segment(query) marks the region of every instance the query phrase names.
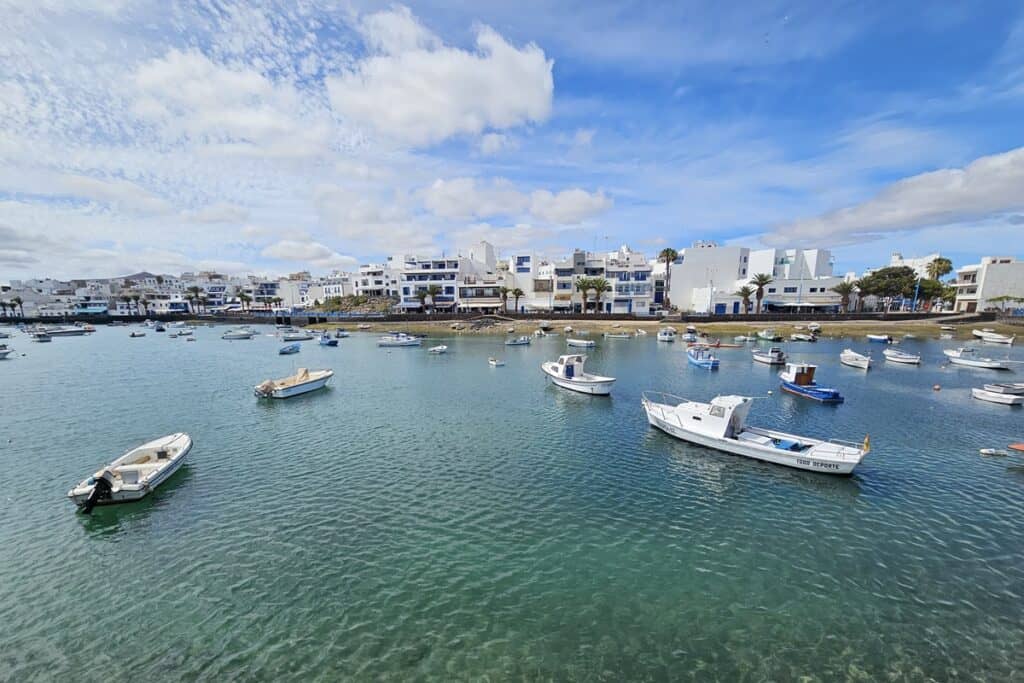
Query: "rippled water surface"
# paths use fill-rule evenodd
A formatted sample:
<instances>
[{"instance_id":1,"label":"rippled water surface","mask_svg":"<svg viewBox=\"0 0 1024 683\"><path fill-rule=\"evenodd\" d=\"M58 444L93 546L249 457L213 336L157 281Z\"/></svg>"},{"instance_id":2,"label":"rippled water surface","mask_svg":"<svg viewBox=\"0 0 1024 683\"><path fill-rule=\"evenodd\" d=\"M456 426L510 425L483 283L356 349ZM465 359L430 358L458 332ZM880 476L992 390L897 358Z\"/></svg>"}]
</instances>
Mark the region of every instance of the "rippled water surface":
<instances>
[{"instance_id":1,"label":"rippled water surface","mask_svg":"<svg viewBox=\"0 0 1024 683\"><path fill-rule=\"evenodd\" d=\"M363 679L749 680L926 679L1004 680L1024 678L1024 477L1023 458L980 458L977 448L1024 441L1024 411L970 399L969 387L1022 375L943 367L940 342L906 341L901 348L924 352L924 367L885 365L878 346L850 339L789 346L793 356L819 363L819 381L842 389L847 404L832 408L778 393L775 370L750 362L748 350L721 350L722 368L714 374L686 366L683 344L666 345L649 338L598 341L590 369L619 377L611 399L576 395L546 384L538 365L564 351L561 337L505 349L498 338L449 338L447 356L429 356L423 348L379 350L372 336L354 335L332 350L306 342L299 356L276 356L279 342L265 334L251 341L221 342L221 328L197 330L195 344L156 333L130 340L126 328L108 328L89 336L31 345L22 334L9 341L19 355L0 363L0 466L5 474L0 534L0 680ZM686 445L648 427L638 400L647 388L706 400L718 393L775 394L756 403L750 421L809 435L860 440L869 431L874 451L850 479L798 472ZM134 445L174 431L189 431L196 443L185 467L146 501L79 515L63 495L77 481ZM337 377L327 391L286 401L257 401L251 386L298 366L334 368ZM874 352L878 367L867 373L838 365L838 351L849 345ZM492 354L508 360L502 369L486 364Z\"/></svg>"}]
</instances>

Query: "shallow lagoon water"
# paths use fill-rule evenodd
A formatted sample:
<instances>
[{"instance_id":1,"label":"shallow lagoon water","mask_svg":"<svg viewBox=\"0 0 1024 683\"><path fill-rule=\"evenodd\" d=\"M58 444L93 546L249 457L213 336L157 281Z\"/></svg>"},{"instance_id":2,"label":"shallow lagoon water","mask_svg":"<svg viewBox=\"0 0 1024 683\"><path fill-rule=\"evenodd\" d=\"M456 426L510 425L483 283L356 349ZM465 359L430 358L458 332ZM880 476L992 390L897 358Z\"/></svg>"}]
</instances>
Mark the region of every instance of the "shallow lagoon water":
<instances>
[{"instance_id":1,"label":"shallow lagoon water","mask_svg":"<svg viewBox=\"0 0 1024 683\"><path fill-rule=\"evenodd\" d=\"M1024 676L1024 467L1024 458L981 458L977 448L1024 441L1024 411L970 399L969 387L1022 375L944 367L940 341L905 341L900 348L924 352L923 367L885 364L879 346L856 339L785 345L794 358L819 363L818 380L842 390L848 402L828 407L778 392L777 369L751 363L748 349L721 349L722 368L712 373L687 366L683 344L658 344L653 337L602 341L589 353L591 370L619 377L610 399L576 395L546 384L538 364L565 352L563 337L536 340L531 347L503 347L499 338L446 338L449 354L431 357L424 348L377 349L372 335L355 334L333 349L306 342L297 356L278 356L270 328L253 341L221 341L222 328L199 328L195 344L156 333L130 340L126 328L103 328L91 336L31 345L22 334L9 341L20 356L0 363L0 466L6 474L0 525L0 679L39 679L342 679L772 680L858 678L1003 680ZM860 440L870 432L873 450L852 478L835 478L758 463L684 444L648 427L639 400L646 388L704 400L722 392L760 395L750 421L807 435ZM196 442L185 468L143 503L77 514L63 495L74 483L135 444L174 431L188 431ZM257 401L252 385L302 366L333 368L337 373L329 390L286 401ZM837 364L845 346L874 352L876 368L867 373ZM1024 360L1021 350L986 346L986 354ZM508 363L497 369L486 363L495 354Z\"/></svg>"}]
</instances>

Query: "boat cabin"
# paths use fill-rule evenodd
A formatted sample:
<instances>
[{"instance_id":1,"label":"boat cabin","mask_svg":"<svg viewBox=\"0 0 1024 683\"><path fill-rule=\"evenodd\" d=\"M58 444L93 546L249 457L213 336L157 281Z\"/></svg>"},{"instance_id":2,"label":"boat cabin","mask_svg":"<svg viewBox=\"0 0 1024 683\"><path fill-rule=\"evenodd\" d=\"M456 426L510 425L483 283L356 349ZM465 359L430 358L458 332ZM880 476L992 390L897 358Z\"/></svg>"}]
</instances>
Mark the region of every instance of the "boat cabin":
<instances>
[{"instance_id":1,"label":"boat cabin","mask_svg":"<svg viewBox=\"0 0 1024 683\"><path fill-rule=\"evenodd\" d=\"M813 386L815 383L814 378L817 365L802 363L787 363L786 368L779 376L783 381L792 383L799 386Z\"/></svg>"},{"instance_id":2,"label":"boat cabin","mask_svg":"<svg viewBox=\"0 0 1024 683\"><path fill-rule=\"evenodd\" d=\"M679 404L674 410L680 422L685 422L684 429L717 438L739 439L744 429L746 419L752 404L752 398L734 395L716 396L710 403L687 401Z\"/></svg>"},{"instance_id":3,"label":"boat cabin","mask_svg":"<svg viewBox=\"0 0 1024 683\"><path fill-rule=\"evenodd\" d=\"M559 357L557 363L557 371L558 375L567 379L571 379L585 375L584 367L586 359L586 355L578 354L568 354Z\"/></svg>"}]
</instances>

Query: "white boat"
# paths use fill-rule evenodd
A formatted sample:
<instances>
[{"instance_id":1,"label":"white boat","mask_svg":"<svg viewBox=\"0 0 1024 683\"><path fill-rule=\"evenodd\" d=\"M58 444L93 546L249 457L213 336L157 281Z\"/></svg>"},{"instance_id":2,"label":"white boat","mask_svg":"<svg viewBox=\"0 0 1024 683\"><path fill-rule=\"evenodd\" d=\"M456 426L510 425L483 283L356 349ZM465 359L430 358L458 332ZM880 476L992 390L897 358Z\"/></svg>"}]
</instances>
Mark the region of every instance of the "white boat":
<instances>
[{"instance_id":1,"label":"white boat","mask_svg":"<svg viewBox=\"0 0 1024 683\"><path fill-rule=\"evenodd\" d=\"M531 338L528 336L519 336L519 337L505 341L505 346L510 346L531 345Z\"/></svg>"},{"instance_id":2,"label":"white boat","mask_svg":"<svg viewBox=\"0 0 1024 683\"><path fill-rule=\"evenodd\" d=\"M489 365L493 367L501 367L505 365L505 363L503 360L492 357L491 356L488 360Z\"/></svg>"},{"instance_id":3,"label":"white boat","mask_svg":"<svg viewBox=\"0 0 1024 683\"><path fill-rule=\"evenodd\" d=\"M963 366L984 369L1007 370L1009 369L1008 365L1001 361L989 358L979 358L973 356L974 350L969 348L961 348L955 349L947 349L943 351L950 363Z\"/></svg>"},{"instance_id":4,"label":"white boat","mask_svg":"<svg viewBox=\"0 0 1024 683\"><path fill-rule=\"evenodd\" d=\"M774 329L770 328L766 328L757 332L757 337L762 340L774 342L782 341L782 337L778 335Z\"/></svg>"},{"instance_id":5,"label":"white boat","mask_svg":"<svg viewBox=\"0 0 1024 683\"><path fill-rule=\"evenodd\" d=\"M130 338L134 338L143 337L147 336L145 331L138 330L140 331L131 331L129 335Z\"/></svg>"},{"instance_id":6,"label":"white boat","mask_svg":"<svg viewBox=\"0 0 1024 683\"><path fill-rule=\"evenodd\" d=\"M420 338L399 332L400 333L390 333L378 339L378 347L407 347L420 346L422 342Z\"/></svg>"},{"instance_id":7,"label":"white boat","mask_svg":"<svg viewBox=\"0 0 1024 683\"><path fill-rule=\"evenodd\" d=\"M539 329L543 331L547 331L551 329L552 326L550 322L546 320L538 320L537 323Z\"/></svg>"},{"instance_id":8,"label":"white boat","mask_svg":"<svg viewBox=\"0 0 1024 683\"><path fill-rule=\"evenodd\" d=\"M977 399L993 403L1008 405L1024 405L1024 396L1020 395L1008 394L989 391L985 389L972 388L971 391L973 397Z\"/></svg>"},{"instance_id":9,"label":"white boat","mask_svg":"<svg viewBox=\"0 0 1024 683\"><path fill-rule=\"evenodd\" d=\"M786 363L786 355L782 349L778 347L771 347L766 351L762 349L752 349L752 358L754 361L770 365L782 365Z\"/></svg>"},{"instance_id":10,"label":"white boat","mask_svg":"<svg viewBox=\"0 0 1024 683\"><path fill-rule=\"evenodd\" d=\"M663 328L658 331L657 336L657 341L662 342L675 342L676 336L676 332L670 328Z\"/></svg>"},{"instance_id":11,"label":"white boat","mask_svg":"<svg viewBox=\"0 0 1024 683\"><path fill-rule=\"evenodd\" d=\"M795 333L790 335L790 340L793 341L812 342L816 342L817 340L816 336L812 334L799 333Z\"/></svg>"},{"instance_id":12,"label":"white boat","mask_svg":"<svg viewBox=\"0 0 1024 683\"><path fill-rule=\"evenodd\" d=\"M281 399L296 396L323 388L334 374L332 370L309 370L305 368L300 368L295 375L275 380L267 380L254 387L254 392L257 397L264 398L276 398Z\"/></svg>"},{"instance_id":13,"label":"white boat","mask_svg":"<svg viewBox=\"0 0 1024 683\"><path fill-rule=\"evenodd\" d=\"M758 338L756 336L746 335L739 335L734 337L734 341L739 342L746 342L757 341Z\"/></svg>"},{"instance_id":14,"label":"white boat","mask_svg":"<svg viewBox=\"0 0 1024 683\"><path fill-rule=\"evenodd\" d=\"M350 337L350 333L343 329L336 329L334 336L337 339L341 339Z\"/></svg>"},{"instance_id":15,"label":"white boat","mask_svg":"<svg viewBox=\"0 0 1024 683\"><path fill-rule=\"evenodd\" d=\"M597 395L608 395L616 378L590 374L584 371L586 356L577 354L562 355L555 362L546 362L541 365L542 371L558 386L582 393Z\"/></svg>"},{"instance_id":16,"label":"white boat","mask_svg":"<svg viewBox=\"0 0 1024 683\"><path fill-rule=\"evenodd\" d=\"M914 354L908 353L894 349L886 349L882 352L885 359L896 363L909 364L915 365L920 364L921 360L920 354Z\"/></svg>"},{"instance_id":17,"label":"white boat","mask_svg":"<svg viewBox=\"0 0 1024 683\"><path fill-rule=\"evenodd\" d=\"M573 328L570 326L566 326L563 328L563 332L567 334L573 332Z\"/></svg>"},{"instance_id":18,"label":"white boat","mask_svg":"<svg viewBox=\"0 0 1024 683\"><path fill-rule=\"evenodd\" d=\"M46 327L43 331L51 336L82 336L88 333L90 331L86 327L72 326L58 326L56 327Z\"/></svg>"},{"instance_id":19,"label":"white boat","mask_svg":"<svg viewBox=\"0 0 1024 683\"><path fill-rule=\"evenodd\" d=\"M844 349L840 355L840 362L845 365L866 370L870 369L872 358L868 355L861 354L850 349Z\"/></svg>"},{"instance_id":20,"label":"white boat","mask_svg":"<svg viewBox=\"0 0 1024 683\"><path fill-rule=\"evenodd\" d=\"M1017 383L1001 383L985 384L984 389L990 392L1017 395L1024 395L1024 383L1019 382Z\"/></svg>"},{"instance_id":21,"label":"white boat","mask_svg":"<svg viewBox=\"0 0 1024 683\"><path fill-rule=\"evenodd\" d=\"M366 330L371 329L372 326L369 324L363 323L357 325L357 329L362 330Z\"/></svg>"},{"instance_id":22,"label":"white boat","mask_svg":"<svg viewBox=\"0 0 1024 683\"><path fill-rule=\"evenodd\" d=\"M448 348L446 345L439 345L437 346L431 347L428 349L428 353L435 354L443 354L447 352Z\"/></svg>"},{"instance_id":23,"label":"white boat","mask_svg":"<svg viewBox=\"0 0 1024 683\"><path fill-rule=\"evenodd\" d=\"M34 342L38 342L43 343L52 341L52 337L48 333L44 332L35 332L30 334L30 340Z\"/></svg>"},{"instance_id":24,"label":"white boat","mask_svg":"<svg viewBox=\"0 0 1024 683\"><path fill-rule=\"evenodd\" d=\"M610 339L631 339L632 335L628 333L615 332L613 333L604 333L603 337Z\"/></svg>"},{"instance_id":25,"label":"white boat","mask_svg":"<svg viewBox=\"0 0 1024 683\"><path fill-rule=\"evenodd\" d=\"M221 335L221 339L226 340L243 340L252 339L256 333L248 327L239 327L241 328L229 329Z\"/></svg>"},{"instance_id":26,"label":"white boat","mask_svg":"<svg viewBox=\"0 0 1024 683\"><path fill-rule=\"evenodd\" d=\"M637 336L646 336L648 335L647 331L641 328L637 328L636 333Z\"/></svg>"},{"instance_id":27,"label":"white boat","mask_svg":"<svg viewBox=\"0 0 1024 683\"><path fill-rule=\"evenodd\" d=\"M596 346L596 342L592 340L588 340L569 338L566 341L567 346L574 347L588 348L592 348Z\"/></svg>"},{"instance_id":28,"label":"white boat","mask_svg":"<svg viewBox=\"0 0 1024 683\"><path fill-rule=\"evenodd\" d=\"M826 441L745 425L753 398L732 395L716 396L709 404L653 392L644 392L642 402L649 424L681 440L733 454L803 470L834 474L850 474L870 450L867 437L862 444L832 440Z\"/></svg>"},{"instance_id":29,"label":"white boat","mask_svg":"<svg viewBox=\"0 0 1024 683\"><path fill-rule=\"evenodd\" d=\"M881 343L892 343L893 339L890 335L869 334L865 336L870 342Z\"/></svg>"},{"instance_id":30,"label":"white boat","mask_svg":"<svg viewBox=\"0 0 1024 683\"><path fill-rule=\"evenodd\" d=\"M809 332L816 334L821 331L821 325L817 323L811 323L806 326Z\"/></svg>"},{"instance_id":31,"label":"white boat","mask_svg":"<svg viewBox=\"0 0 1024 683\"><path fill-rule=\"evenodd\" d=\"M1009 455L1008 450L989 448L982 448L978 450L982 456L991 457L1004 457Z\"/></svg>"},{"instance_id":32,"label":"white boat","mask_svg":"<svg viewBox=\"0 0 1024 683\"><path fill-rule=\"evenodd\" d=\"M194 328L190 327L181 327L177 332L178 336L188 336L194 334Z\"/></svg>"},{"instance_id":33,"label":"white boat","mask_svg":"<svg viewBox=\"0 0 1024 683\"><path fill-rule=\"evenodd\" d=\"M947 333L943 333L939 335L939 339L942 340L951 340L954 338L952 334Z\"/></svg>"},{"instance_id":34,"label":"white boat","mask_svg":"<svg viewBox=\"0 0 1024 683\"><path fill-rule=\"evenodd\" d=\"M972 332L973 336L980 339L985 342L992 343L1012 345L1016 336L1005 335L986 329L981 330L975 329Z\"/></svg>"},{"instance_id":35,"label":"white boat","mask_svg":"<svg viewBox=\"0 0 1024 683\"><path fill-rule=\"evenodd\" d=\"M169 478L180 466L191 449L192 441L188 434L176 433L146 443L128 452L71 489L66 495L87 514L94 506L129 502L141 499Z\"/></svg>"},{"instance_id":36,"label":"white boat","mask_svg":"<svg viewBox=\"0 0 1024 683\"><path fill-rule=\"evenodd\" d=\"M943 325L944 326L940 326L940 330L947 331L956 331L957 328L955 326Z\"/></svg>"},{"instance_id":37,"label":"white boat","mask_svg":"<svg viewBox=\"0 0 1024 683\"><path fill-rule=\"evenodd\" d=\"M282 332L282 340L286 342L305 341L314 339L314 336L308 331L296 329L291 329Z\"/></svg>"},{"instance_id":38,"label":"white boat","mask_svg":"<svg viewBox=\"0 0 1024 683\"><path fill-rule=\"evenodd\" d=\"M14 350L7 347L6 344L0 344L0 360L6 359L8 355L14 352Z\"/></svg>"}]
</instances>

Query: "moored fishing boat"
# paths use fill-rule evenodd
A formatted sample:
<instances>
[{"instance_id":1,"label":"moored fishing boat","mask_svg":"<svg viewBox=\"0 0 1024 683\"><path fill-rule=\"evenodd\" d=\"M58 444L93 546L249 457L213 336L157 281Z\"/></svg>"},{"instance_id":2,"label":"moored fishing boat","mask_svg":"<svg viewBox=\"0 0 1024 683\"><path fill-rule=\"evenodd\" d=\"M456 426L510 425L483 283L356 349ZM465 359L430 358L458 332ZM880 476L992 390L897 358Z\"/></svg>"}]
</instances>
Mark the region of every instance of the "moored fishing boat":
<instances>
[{"instance_id":1,"label":"moored fishing boat","mask_svg":"<svg viewBox=\"0 0 1024 683\"><path fill-rule=\"evenodd\" d=\"M1019 382L1015 383L995 383L983 385L985 390L990 392L1017 395L1024 395L1024 382Z\"/></svg>"},{"instance_id":2,"label":"moored fishing boat","mask_svg":"<svg viewBox=\"0 0 1024 683\"><path fill-rule=\"evenodd\" d=\"M715 356L711 352L706 346L695 345L687 349L687 356L689 364L708 370L715 370L719 368L720 360Z\"/></svg>"},{"instance_id":3,"label":"moored fishing boat","mask_svg":"<svg viewBox=\"0 0 1024 683\"><path fill-rule=\"evenodd\" d=\"M761 340L773 342L778 342L782 341L782 337L776 333L776 331L772 328L766 328L757 332L757 338Z\"/></svg>"},{"instance_id":4,"label":"moored fishing boat","mask_svg":"<svg viewBox=\"0 0 1024 683\"><path fill-rule=\"evenodd\" d=\"M884 349L883 355L887 361L891 361L896 363L917 365L921 363L921 358L920 354L914 354L908 353L895 349Z\"/></svg>"},{"instance_id":5,"label":"moored fishing boat","mask_svg":"<svg viewBox=\"0 0 1024 683\"><path fill-rule=\"evenodd\" d=\"M274 380L267 380L254 387L254 394L260 398L274 398L281 399L296 396L323 388L334 374L332 370L309 370L301 367L294 375Z\"/></svg>"},{"instance_id":6,"label":"moored fishing boat","mask_svg":"<svg viewBox=\"0 0 1024 683\"><path fill-rule=\"evenodd\" d=\"M420 338L399 332L392 332L379 338L377 343L379 347L407 347L420 346L422 342Z\"/></svg>"},{"instance_id":7,"label":"moored fishing boat","mask_svg":"<svg viewBox=\"0 0 1024 683\"><path fill-rule=\"evenodd\" d=\"M340 328L335 331L334 337L337 339L341 339L350 337L350 333L346 330Z\"/></svg>"},{"instance_id":8,"label":"moored fishing boat","mask_svg":"<svg viewBox=\"0 0 1024 683\"><path fill-rule=\"evenodd\" d=\"M674 329L670 328L663 328L658 331L657 336L657 341L662 342L668 342L670 343L675 342L676 337L676 333Z\"/></svg>"},{"instance_id":9,"label":"moored fishing boat","mask_svg":"<svg viewBox=\"0 0 1024 683\"><path fill-rule=\"evenodd\" d=\"M176 433L146 443L129 451L71 489L67 495L83 512L89 513L94 506L130 502L143 498L165 481L180 467L192 446L192 441L188 434Z\"/></svg>"},{"instance_id":10,"label":"moored fishing boat","mask_svg":"<svg viewBox=\"0 0 1024 683\"><path fill-rule=\"evenodd\" d=\"M437 355L446 353L449 348L445 345L438 345L433 347L428 348L428 353Z\"/></svg>"},{"instance_id":11,"label":"moored fishing boat","mask_svg":"<svg viewBox=\"0 0 1024 683\"><path fill-rule=\"evenodd\" d=\"M989 391L985 389L972 388L971 393L974 398L988 402L1006 405L1024 405L1024 395L1019 395L1002 393Z\"/></svg>"},{"instance_id":12,"label":"moored fishing boat","mask_svg":"<svg viewBox=\"0 0 1024 683\"><path fill-rule=\"evenodd\" d=\"M246 326L236 328L225 331L221 336L221 339L226 340L248 340L253 338L256 333L251 329Z\"/></svg>"},{"instance_id":13,"label":"moored fishing boat","mask_svg":"<svg viewBox=\"0 0 1024 683\"><path fill-rule=\"evenodd\" d=\"M840 361L842 364L860 369L869 370L872 363L872 359L869 355L861 354L850 349L844 349L840 355Z\"/></svg>"},{"instance_id":14,"label":"moored fishing boat","mask_svg":"<svg viewBox=\"0 0 1024 683\"><path fill-rule=\"evenodd\" d=\"M299 353L301 346L299 343L294 343L285 346L279 349L279 355L289 355Z\"/></svg>"},{"instance_id":15,"label":"moored fishing boat","mask_svg":"<svg viewBox=\"0 0 1024 683\"><path fill-rule=\"evenodd\" d=\"M950 363L957 365L982 369L1005 370L1009 370L1009 366L1005 362L990 358L981 358L974 356L974 350L969 348L961 348L955 349L946 349L942 352L948 357Z\"/></svg>"},{"instance_id":16,"label":"moored fishing boat","mask_svg":"<svg viewBox=\"0 0 1024 683\"><path fill-rule=\"evenodd\" d=\"M312 340L314 337L309 331L297 329L293 329L282 331L282 340L287 342Z\"/></svg>"},{"instance_id":17,"label":"moored fishing boat","mask_svg":"<svg viewBox=\"0 0 1024 683\"><path fill-rule=\"evenodd\" d=\"M504 361L498 358L490 357L488 360L489 365L493 367L501 367L505 365Z\"/></svg>"},{"instance_id":18,"label":"moored fishing boat","mask_svg":"<svg viewBox=\"0 0 1024 683\"><path fill-rule=\"evenodd\" d=\"M531 344L531 338L528 336L519 336L519 337L505 341L505 346L523 346Z\"/></svg>"},{"instance_id":19,"label":"moored fishing boat","mask_svg":"<svg viewBox=\"0 0 1024 683\"><path fill-rule=\"evenodd\" d=\"M329 334L325 332L320 336L319 341L319 346L333 347L337 347L339 342L337 338L332 338Z\"/></svg>"},{"instance_id":20,"label":"moored fishing boat","mask_svg":"<svg viewBox=\"0 0 1024 683\"><path fill-rule=\"evenodd\" d=\"M893 342L893 338L887 334L883 335L875 334L869 334L865 336L867 337L868 341L876 343L884 343L888 344Z\"/></svg>"},{"instance_id":21,"label":"moored fishing boat","mask_svg":"<svg viewBox=\"0 0 1024 683\"><path fill-rule=\"evenodd\" d=\"M779 374L782 390L792 394L826 403L841 403L845 400L837 389L819 386L814 379L817 366L810 364L789 362L786 369Z\"/></svg>"},{"instance_id":22,"label":"moored fishing boat","mask_svg":"<svg viewBox=\"0 0 1024 683\"><path fill-rule=\"evenodd\" d=\"M817 342L817 337L812 334L799 333L795 333L790 335L790 341L809 342Z\"/></svg>"},{"instance_id":23,"label":"moored fishing boat","mask_svg":"<svg viewBox=\"0 0 1024 683\"><path fill-rule=\"evenodd\" d=\"M546 362L541 365L542 371L558 386L582 393L597 395L608 395L616 378L590 374L585 371L586 356L578 354L561 355L558 360L553 362Z\"/></svg>"},{"instance_id":24,"label":"moored fishing boat","mask_svg":"<svg viewBox=\"0 0 1024 683\"><path fill-rule=\"evenodd\" d=\"M51 335L45 332L34 332L30 334L30 340L34 342L46 343L52 341Z\"/></svg>"},{"instance_id":25,"label":"moored fishing boat","mask_svg":"<svg viewBox=\"0 0 1024 683\"><path fill-rule=\"evenodd\" d=\"M780 365L785 364L787 356L782 349L778 347L771 347L766 351L757 347L751 351L753 360L762 363L770 365Z\"/></svg>"},{"instance_id":26,"label":"moored fishing boat","mask_svg":"<svg viewBox=\"0 0 1024 683\"><path fill-rule=\"evenodd\" d=\"M983 329L981 330L975 329L971 331L973 336L980 339L985 342L990 343L1012 345L1014 342L1015 336L1000 334L988 329Z\"/></svg>"},{"instance_id":27,"label":"moored fishing boat","mask_svg":"<svg viewBox=\"0 0 1024 683\"><path fill-rule=\"evenodd\" d=\"M596 346L596 342L592 340L588 340L569 338L566 341L567 346L574 347L588 348L592 348Z\"/></svg>"},{"instance_id":28,"label":"moored fishing boat","mask_svg":"<svg viewBox=\"0 0 1024 683\"><path fill-rule=\"evenodd\" d=\"M870 450L869 438L861 444L836 440L819 440L778 431L749 426L745 422L754 399L748 397L731 395L716 396L708 404L656 392L644 392L641 402L650 425L684 441L733 454L804 470L835 474L850 474Z\"/></svg>"},{"instance_id":29,"label":"moored fishing boat","mask_svg":"<svg viewBox=\"0 0 1024 683\"><path fill-rule=\"evenodd\" d=\"M10 354L15 351L12 349L8 348L6 344L0 344L0 360L6 359Z\"/></svg>"}]
</instances>

